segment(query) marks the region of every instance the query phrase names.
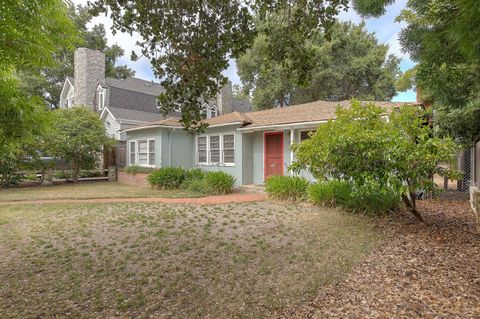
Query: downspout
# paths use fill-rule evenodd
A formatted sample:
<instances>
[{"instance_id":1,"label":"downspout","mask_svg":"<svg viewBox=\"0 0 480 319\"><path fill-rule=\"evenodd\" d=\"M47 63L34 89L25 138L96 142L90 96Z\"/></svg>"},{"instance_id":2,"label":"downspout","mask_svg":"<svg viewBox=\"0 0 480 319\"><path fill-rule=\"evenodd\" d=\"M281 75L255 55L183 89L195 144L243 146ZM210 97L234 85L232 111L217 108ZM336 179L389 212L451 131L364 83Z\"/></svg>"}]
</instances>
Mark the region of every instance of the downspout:
<instances>
[{"instance_id":1,"label":"downspout","mask_svg":"<svg viewBox=\"0 0 480 319\"><path fill-rule=\"evenodd\" d=\"M176 129L174 128L170 131L169 132L168 136L169 142L169 150L168 159L169 165L171 168L171 160L172 144L171 137L173 133L174 133Z\"/></svg>"}]
</instances>

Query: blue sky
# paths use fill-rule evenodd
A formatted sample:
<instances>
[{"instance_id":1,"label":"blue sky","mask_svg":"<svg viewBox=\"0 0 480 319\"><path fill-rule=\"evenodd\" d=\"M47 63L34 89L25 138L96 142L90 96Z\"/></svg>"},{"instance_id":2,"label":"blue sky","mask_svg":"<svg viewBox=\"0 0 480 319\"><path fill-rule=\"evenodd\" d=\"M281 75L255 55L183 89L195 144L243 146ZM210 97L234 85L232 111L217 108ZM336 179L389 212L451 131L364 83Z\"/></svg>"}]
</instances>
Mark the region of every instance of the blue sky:
<instances>
[{"instance_id":1,"label":"blue sky","mask_svg":"<svg viewBox=\"0 0 480 319\"><path fill-rule=\"evenodd\" d=\"M388 7L386 14L379 18L366 20L366 26L369 32L374 32L380 43L387 43L389 46L389 53L392 53L403 59L400 65L402 72L414 66L408 55L401 52L401 48L398 39L398 34L404 25L400 23L396 23L395 19L405 7L408 0L396 0L394 4ZM106 26L109 45L116 43L125 49L126 55L117 62L120 64L127 64L136 71L136 77L142 78L148 80L155 79L150 64L146 59L142 58L138 61L134 62L130 61L129 57L132 50L139 51L135 44L139 36L135 34L131 36L127 34L119 33L112 35L110 28L112 24L108 17L103 16L94 18L92 24L102 23ZM237 74L235 63L231 59L229 68L223 73L235 84L241 83ZM415 92L410 91L397 94L392 101L408 102L415 101ZM350 10L347 12L342 12L340 16L341 20L347 21L349 20L358 23L363 20L354 12ZM73 0L74 3L86 5L87 0Z\"/></svg>"}]
</instances>

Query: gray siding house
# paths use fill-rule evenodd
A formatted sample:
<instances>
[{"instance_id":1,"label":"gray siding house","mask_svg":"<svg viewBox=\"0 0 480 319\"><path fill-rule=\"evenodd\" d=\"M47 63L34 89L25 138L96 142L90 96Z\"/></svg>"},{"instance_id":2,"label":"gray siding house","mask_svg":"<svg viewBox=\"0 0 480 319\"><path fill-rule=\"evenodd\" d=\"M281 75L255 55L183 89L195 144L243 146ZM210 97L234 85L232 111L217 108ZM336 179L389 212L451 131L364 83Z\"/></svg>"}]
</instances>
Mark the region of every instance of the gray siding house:
<instances>
[{"instance_id":1,"label":"gray siding house","mask_svg":"<svg viewBox=\"0 0 480 319\"><path fill-rule=\"evenodd\" d=\"M160 112L160 105L157 98L164 90L160 84L152 81L148 81L133 77L122 79L105 77L105 56L102 52L85 48L80 48L75 51L74 60L74 76L65 78L60 97L60 108L66 108L78 105L87 106L99 114L104 123L108 133L119 141L126 141L126 135L120 132L126 129L164 119ZM237 100L232 96L231 83L222 89L215 101L206 102L203 107L205 119L232 112L251 112L251 105ZM181 117L179 108L170 113L168 117Z\"/></svg>"},{"instance_id":2,"label":"gray siding house","mask_svg":"<svg viewBox=\"0 0 480 319\"><path fill-rule=\"evenodd\" d=\"M179 166L187 168L197 167L207 171L222 171L232 174L236 179L236 185L261 184L271 175L289 175L288 167L294 160L294 154L291 150L291 145L300 142L309 137L308 133L315 130L318 126L327 121L335 118L335 112L338 105L349 107L349 101L336 102L324 101L317 101L304 104L261 111L244 113L233 112L204 120L209 125L204 134L193 135L184 131L177 118L169 118L124 130L127 138L128 165L135 165L147 167L158 167ZM394 109L409 103L381 102L374 102L390 112ZM302 172L303 176L312 179L307 172Z\"/></svg>"}]
</instances>

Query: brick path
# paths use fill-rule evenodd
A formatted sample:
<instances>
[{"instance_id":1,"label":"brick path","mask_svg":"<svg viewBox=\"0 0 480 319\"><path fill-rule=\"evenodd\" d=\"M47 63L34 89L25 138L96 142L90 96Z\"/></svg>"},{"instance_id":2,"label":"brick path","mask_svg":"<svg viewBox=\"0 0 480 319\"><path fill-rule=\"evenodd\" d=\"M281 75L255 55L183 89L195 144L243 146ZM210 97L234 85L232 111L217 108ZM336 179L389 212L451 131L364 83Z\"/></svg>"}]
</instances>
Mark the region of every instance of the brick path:
<instances>
[{"instance_id":1,"label":"brick path","mask_svg":"<svg viewBox=\"0 0 480 319\"><path fill-rule=\"evenodd\" d=\"M217 204L234 203L247 202L262 201L266 199L266 195L259 193L232 193L234 194L201 197L197 198L109 198L87 199L61 199L35 200L13 201L0 201L0 205L10 205L41 204L50 204L63 203L67 204L72 203L118 203L122 202L143 203L154 203L177 204L185 204L202 205Z\"/></svg>"}]
</instances>

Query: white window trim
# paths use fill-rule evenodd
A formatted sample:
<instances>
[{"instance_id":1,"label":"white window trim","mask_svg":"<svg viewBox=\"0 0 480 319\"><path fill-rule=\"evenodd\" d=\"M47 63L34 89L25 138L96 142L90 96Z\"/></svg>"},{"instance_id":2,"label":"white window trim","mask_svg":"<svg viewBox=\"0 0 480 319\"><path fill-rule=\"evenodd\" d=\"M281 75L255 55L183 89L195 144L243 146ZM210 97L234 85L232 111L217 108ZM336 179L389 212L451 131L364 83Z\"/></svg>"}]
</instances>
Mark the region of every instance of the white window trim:
<instances>
[{"instance_id":1,"label":"white window trim","mask_svg":"<svg viewBox=\"0 0 480 319\"><path fill-rule=\"evenodd\" d=\"M105 107L105 101L106 89L105 89L100 86L99 85L98 92L98 97L97 106L98 110L103 110Z\"/></svg>"},{"instance_id":2,"label":"white window trim","mask_svg":"<svg viewBox=\"0 0 480 319\"><path fill-rule=\"evenodd\" d=\"M137 163L136 158L137 158L136 154L137 144L135 140L129 140L128 143L128 158L129 166L137 165ZM132 149L132 143L134 144L133 149L134 147L133 152L135 160L135 163L132 163L131 161Z\"/></svg>"},{"instance_id":3,"label":"white window trim","mask_svg":"<svg viewBox=\"0 0 480 319\"><path fill-rule=\"evenodd\" d=\"M195 164L199 166L211 166L232 167L236 166L235 156L236 150L236 137L234 132L229 133L221 133L201 134L196 136L195 141ZM223 154L224 146L224 135L233 135L234 151L234 163L225 163L224 160L224 152ZM211 163L210 152L210 136L220 136L220 163ZM206 147L207 153L207 162L198 162L198 137L206 137L207 141Z\"/></svg>"},{"instance_id":4,"label":"white window trim","mask_svg":"<svg viewBox=\"0 0 480 319\"><path fill-rule=\"evenodd\" d=\"M156 99L156 108L159 109L161 108L160 100L157 98Z\"/></svg>"},{"instance_id":5,"label":"white window trim","mask_svg":"<svg viewBox=\"0 0 480 319\"><path fill-rule=\"evenodd\" d=\"M150 151L149 145L150 141L154 141L155 144L155 138L148 138L150 139L145 139L129 140L129 145L128 143L129 149L129 166L135 165L136 166L153 168L157 166L148 164L151 152ZM139 161L139 151L138 146L139 148L139 142L146 142L147 144L147 164L140 164ZM135 148L134 152L135 156L135 164L131 164L131 146L131 142L135 142ZM155 150L152 154L156 154L157 150L156 149L156 144L155 146Z\"/></svg>"}]
</instances>

